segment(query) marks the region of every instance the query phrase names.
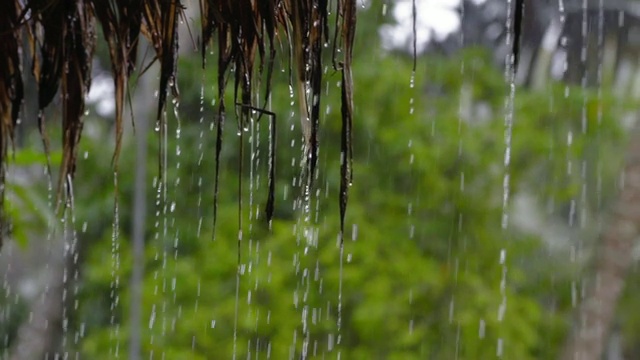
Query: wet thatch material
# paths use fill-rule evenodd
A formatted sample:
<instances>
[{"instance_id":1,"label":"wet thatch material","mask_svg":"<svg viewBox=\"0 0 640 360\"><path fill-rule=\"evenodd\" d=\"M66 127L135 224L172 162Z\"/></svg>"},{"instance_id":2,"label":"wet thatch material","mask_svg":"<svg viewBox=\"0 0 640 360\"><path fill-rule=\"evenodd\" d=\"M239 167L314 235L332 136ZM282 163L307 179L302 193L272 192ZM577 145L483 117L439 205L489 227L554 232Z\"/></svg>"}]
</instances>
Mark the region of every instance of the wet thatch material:
<instances>
[{"instance_id":1,"label":"wet thatch material","mask_svg":"<svg viewBox=\"0 0 640 360\"><path fill-rule=\"evenodd\" d=\"M31 58L31 70L38 84L39 125L46 153L49 149L44 111L58 93L62 106L62 138L63 158L60 171L58 194L68 192L74 175L77 148L83 125L84 100L90 86L93 50L97 41L105 41L108 46L115 89L116 150L113 157L116 171L123 129L122 121L129 80L138 66L136 59L138 40L142 34L151 44L161 67L158 102L157 121L163 125L165 120L163 113L169 89L177 96L175 77L178 51L177 24L184 8L180 0L0 0L0 199L4 198L4 181L8 148L12 144L23 100L23 56ZM342 72L342 143L341 188L339 198L341 217L344 218L351 175L352 84L351 61L356 19L356 0L200 0L203 62L207 47L212 43L217 47L218 75L218 102L216 160L220 154L226 107L223 96L229 74L233 72L235 95L234 108L241 122L247 122L251 111L263 108L270 95L271 76L276 56L290 58L300 95L302 128L305 141L306 186L311 186L316 172L321 89L323 71L322 50L332 51L334 68ZM273 150L270 155L270 180L266 215L269 220L273 216L275 157ZM255 97L261 81L266 91L263 100ZM289 44L289 52L279 53L277 43ZM97 25L102 29L103 39L97 36ZM275 128L275 116L271 114L272 121Z\"/></svg>"}]
</instances>

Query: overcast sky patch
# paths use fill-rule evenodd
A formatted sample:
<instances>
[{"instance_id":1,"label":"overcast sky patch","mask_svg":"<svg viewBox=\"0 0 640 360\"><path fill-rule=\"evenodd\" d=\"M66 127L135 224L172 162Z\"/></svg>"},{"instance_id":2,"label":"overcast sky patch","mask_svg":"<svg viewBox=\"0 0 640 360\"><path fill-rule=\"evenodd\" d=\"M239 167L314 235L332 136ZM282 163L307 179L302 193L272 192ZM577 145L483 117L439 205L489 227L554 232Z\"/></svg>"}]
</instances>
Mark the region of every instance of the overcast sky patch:
<instances>
[{"instance_id":1,"label":"overcast sky patch","mask_svg":"<svg viewBox=\"0 0 640 360\"><path fill-rule=\"evenodd\" d=\"M416 8L416 46L419 53L425 51L429 42L434 39L440 41L445 39L460 28L460 0L415 0ZM396 24L382 26L380 30L383 46L387 49L412 49L414 39L412 13L413 0L397 0L393 11L393 15L396 20ZM486 0L474 0L473 2L477 4L484 2Z\"/></svg>"}]
</instances>

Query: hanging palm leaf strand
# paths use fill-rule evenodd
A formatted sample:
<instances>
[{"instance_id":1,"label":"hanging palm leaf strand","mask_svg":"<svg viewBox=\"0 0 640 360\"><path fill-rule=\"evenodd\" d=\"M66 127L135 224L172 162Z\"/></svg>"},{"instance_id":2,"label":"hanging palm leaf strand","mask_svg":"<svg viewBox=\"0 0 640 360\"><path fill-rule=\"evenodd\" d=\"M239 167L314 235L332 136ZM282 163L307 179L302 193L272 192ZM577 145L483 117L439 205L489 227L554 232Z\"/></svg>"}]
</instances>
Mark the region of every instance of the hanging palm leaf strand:
<instances>
[{"instance_id":1,"label":"hanging palm leaf strand","mask_svg":"<svg viewBox=\"0 0 640 360\"><path fill-rule=\"evenodd\" d=\"M275 44L277 31L277 23L282 21L282 13L280 3L275 0L266 0L258 3L263 32L259 44L261 63L260 61L259 73L262 74L266 57L267 67L266 81L263 110L266 106L271 95L271 83L276 54ZM276 149L276 114L268 111L264 112L270 115L271 121L270 126L268 174L268 193L267 202L265 208L265 213L267 221L270 225L273 217L275 206L275 193L276 159L275 149ZM265 34L268 41L269 54L267 59L266 50L264 44Z\"/></svg>"},{"instance_id":2,"label":"hanging palm leaf strand","mask_svg":"<svg viewBox=\"0 0 640 360\"><path fill-rule=\"evenodd\" d=\"M0 58L0 247L4 232L4 207L6 168L9 144L13 146L14 138L14 129L17 124L20 110L24 95L21 67L22 38L18 28L19 8L17 1L1 1L0 6L0 54L4 54Z\"/></svg>"},{"instance_id":3,"label":"hanging palm leaf strand","mask_svg":"<svg viewBox=\"0 0 640 360\"><path fill-rule=\"evenodd\" d=\"M524 0L516 0L513 21L513 39L511 55L512 55L512 59L511 59L514 75L517 70L518 64L519 63L520 47L522 35L522 23L524 12Z\"/></svg>"},{"instance_id":4,"label":"hanging palm leaf strand","mask_svg":"<svg viewBox=\"0 0 640 360\"><path fill-rule=\"evenodd\" d=\"M292 12L290 18L293 24L294 40L293 44L298 73L298 91L300 100L302 129L305 142L303 147L307 167L308 187L312 186L316 171L318 151L318 139L320 104L322 80L322 57L323 39L327 37L328 24L327 5L326 0L307 0L301 1L289 0Z\"/></svg>"},{"instance_id":5,"label":"hanging palm leaf strand","mask_svg":"<svg viewBox=\"0 0 640 360\"><path fill-rule=\"evenodd\" d=\"M341 149L341 177L339 201L340 213L341 241L343 241L344 225L348 200L348 190L352 183L353 171L352 125L353 121L353 84L351 64L353 52L353 45L355 36L356 16L356 5L355 0L346 0L341 2L336 27L341 29L343 53L343 60L338 63L335 57L336 51L334 51L334 66L338 66L341 70L342 74L341 110L342 122Z\"/></svg>"},{"instance_id":6,"label":"hanging palm leaf strand","mask_svg":"<svg viewBox=\"0 0 640 360\"><path fill-rule=\"evenodd\" d=\"M271 83L276 54L275 44L277 31L277 24L282 18L282 12L279 11L280 3L275 0L267 0L258 2L258 9L260 16L261 25L259 28L264 29L261 35L261 41L258 42L261 62L260 60L259 74L262 74L264 66L265 58L267 63L266 85L266 89L264 97L264 108L266 106L271 94ZM266 35L266 37L268 44L269 53L267 58L264 40Z\"/></svg>"},{"instance_id":7,"label":"hanging palm leaf strand","mask_svg":"<svg viewBox=\"0 0 640 360\"><path fill-rule=\"evenodd\" d=\"M113 156L113 161L116 171L120 152L123 132L123 113L126 93L130 77L136 65L138 38L140 31L142 1L118 1L112 0L106 1L94 0L93 7L97 18L102 28L104 37L108 47L111 63L112 76L114 81L115 97L115 116L116 138L115 150Z\"/></svg>"},{"instance_id":8,"label":"hanging palm leaf strand","mask_svg":"<svg viewBox=\"0 0 640 360\"><path fill-rule=\"evenodd\" d=\"M205 64L207 47L212 38L214 33L217 32L218 48L218 74L217 78L218 94L218 111L216 119L216 138L214 188L213 217L214 237L217 218L219 187L220 159L221 154L225 121L225 110L224 91L226 87L226 74L232 59L233 52L232 43L233 38L231 25L223 19L230 19L233 13L231 8L229 2L220 0L201 0L202 44L203 67Z\"/></svg>"},{"instance_id":9,"label":"hanging palm leaf strand","mask_svg":"<svg viewBox=\"0 0 640 360\"><path fill-rule=\"evenodd\" d=\"M165 137L166 135L165 117L163 115L166 103L168 90L171 89L173 96L178 97L178 91L176 78L178 49L178 35L177 22L182 6L179 0L143 0L143 23L142 32L150 41L156 53L156 57L160 62L160 81L158 95L158 103L156 121L156 128L159 129L159 172L161 179L163 176L166 159Z\"/></svg>"}]
</instances>

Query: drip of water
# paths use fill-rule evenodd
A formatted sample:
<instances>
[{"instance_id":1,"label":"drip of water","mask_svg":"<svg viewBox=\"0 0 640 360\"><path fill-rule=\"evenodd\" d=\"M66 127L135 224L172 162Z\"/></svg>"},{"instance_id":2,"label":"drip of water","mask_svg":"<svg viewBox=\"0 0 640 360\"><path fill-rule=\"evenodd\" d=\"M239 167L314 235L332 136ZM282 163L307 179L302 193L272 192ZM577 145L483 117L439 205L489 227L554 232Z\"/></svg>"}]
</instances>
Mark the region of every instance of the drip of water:
<instances>
[{"instance_id":1,"label":"drip of water","mask_svg":"<svg viewBox=\"0 0 640 360\"><path fill-rule=\"evenodd\" d=\"M68 349L70 320L69 315L78 309L79 274L78 259L78 239L76 230L75 201L73 187L73 182L69 173L66 180L67 194L64 215L61 220L61 224L63 228L63 237L64 249L63 262L64 266L62 287L62 347ZM76 332L73 337L73 344L77 345L80 337L80 333ZM69 269L73 271L73 275L68 273ZM66 351L64 356L70 356ZM78 357L77 351L74 356ZM116 358L117 356L117 346L116 348Z\"/></svg>"},{"instance_id":2,"label":"drip of water","mask_svg":"<svg viewBox=\"0 0 640 360\"><path fill-rule=\"evenodd\" d=\"M119 205L116 200L114 203L114 214L112 226L111 251L111 261L112 275L110 298L110 322L112 339L115 339L115 345L109 350L112 357L119 358L119 348L120 344L119 333L119 323L116 322L116 316L119 303L120 262L119 213ZM114 172L114 188L118 189L118 180L117 173Z\"/></svg>"},{"instance_id":3,"label":"drip of water","mask_svg":"<svg viewBox=\"0 0 640 360\"><path fill-rule=\"evenodd\" d=\"M515 85L517 44L521 39L515 38L520 32L520 21L516 21L522 17L522 0L516 0L515 8L512 0L507 0L507 7L508 10L506 24L507 29L506 44L509 49L514 48L513 52L507 55L505 62L505 80L508 85L508 90L505 105L504 128L504 142L505 146L503 166L504 166L502 206L501 226L503 231L507 232L509 221L509 214L508 210L510 193L510 176L512 133L514 118L514 107L516 87ZM501 269L500 293L502 300L499 306L497 318L499 323L503 322L507 306L507 296L506 292L507 274L507 266L506 262L507 250L505 247L500 250L500 258L499 262ZM497 356L502 358L503 352L503 339L498 337L497 352ZM514 8L518 13L514 14Z\"/></svg>"}]
</instances>

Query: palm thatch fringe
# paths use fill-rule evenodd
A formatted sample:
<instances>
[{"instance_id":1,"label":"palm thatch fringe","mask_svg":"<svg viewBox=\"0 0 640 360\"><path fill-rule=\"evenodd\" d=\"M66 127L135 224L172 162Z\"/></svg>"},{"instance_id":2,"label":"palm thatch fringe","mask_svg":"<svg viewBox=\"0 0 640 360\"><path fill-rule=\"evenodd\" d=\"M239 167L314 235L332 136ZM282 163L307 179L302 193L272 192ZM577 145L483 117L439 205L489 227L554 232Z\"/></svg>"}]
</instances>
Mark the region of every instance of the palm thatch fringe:
<instances>
[{"instance_id":1,"label":"palm thatch fringe","mask_svg":"<svg viewBox=\"0 0 640 360\"><path fill-rule=\"evenodd\" d=\"M23 54L22 35L26 34L30 45L27 52L32 62L32 71L38 84L38 122L47 156L49 151L44 110L59 93L62 105L62 139L63 159L59 173L57 205L61 202L61 195L69 191L75 170L76 154L83 127L84 100L90 86L93 50L98 39L95 25L97 20L109 50L112 74L115 87L115 116L116 145L113 160L116 173L123 130L122 121L129 80L136 70L136 57L140 34L151 43L161 67L158 102L157 120L162 130L165 120L163 114L169 89L177 96L176 78L178 50L177 23L184 9L180 0L10 0L0 2L0 63L0 210L3 206L5 171L8 145L12 143L23 100L22 59ZM351 176L351 132L353 113L351 61L356 19L356 0L337 0L333 9L326 0L200 0L203 66L207 47L212 42L217 43L218 71L218 102L216 158L219 162L226 109L224 95L229 73L233 69L234 78L235 110L241 127L245 126L251 112L264 107L270 95L273 66L278 53L277 41L289 43L289 53L280 56L291 57L300 99L306 170L306 186L312 186L316 171L318 151L318 134L323 67L322 52L328 43L333 42L333 67L342 72L342 114L343 128L340 203L343 224ZM271 152L268 204L266 214L269 221L273 215L275 152ZM329 23L330 12L335 12L335 27L331 35ZM216 165L215 195L217 203L219 163ZM265 87L263 99L257 99L258 88ZM167 150L160 145L160 156Z\"/></svg>"}]
</instances>

